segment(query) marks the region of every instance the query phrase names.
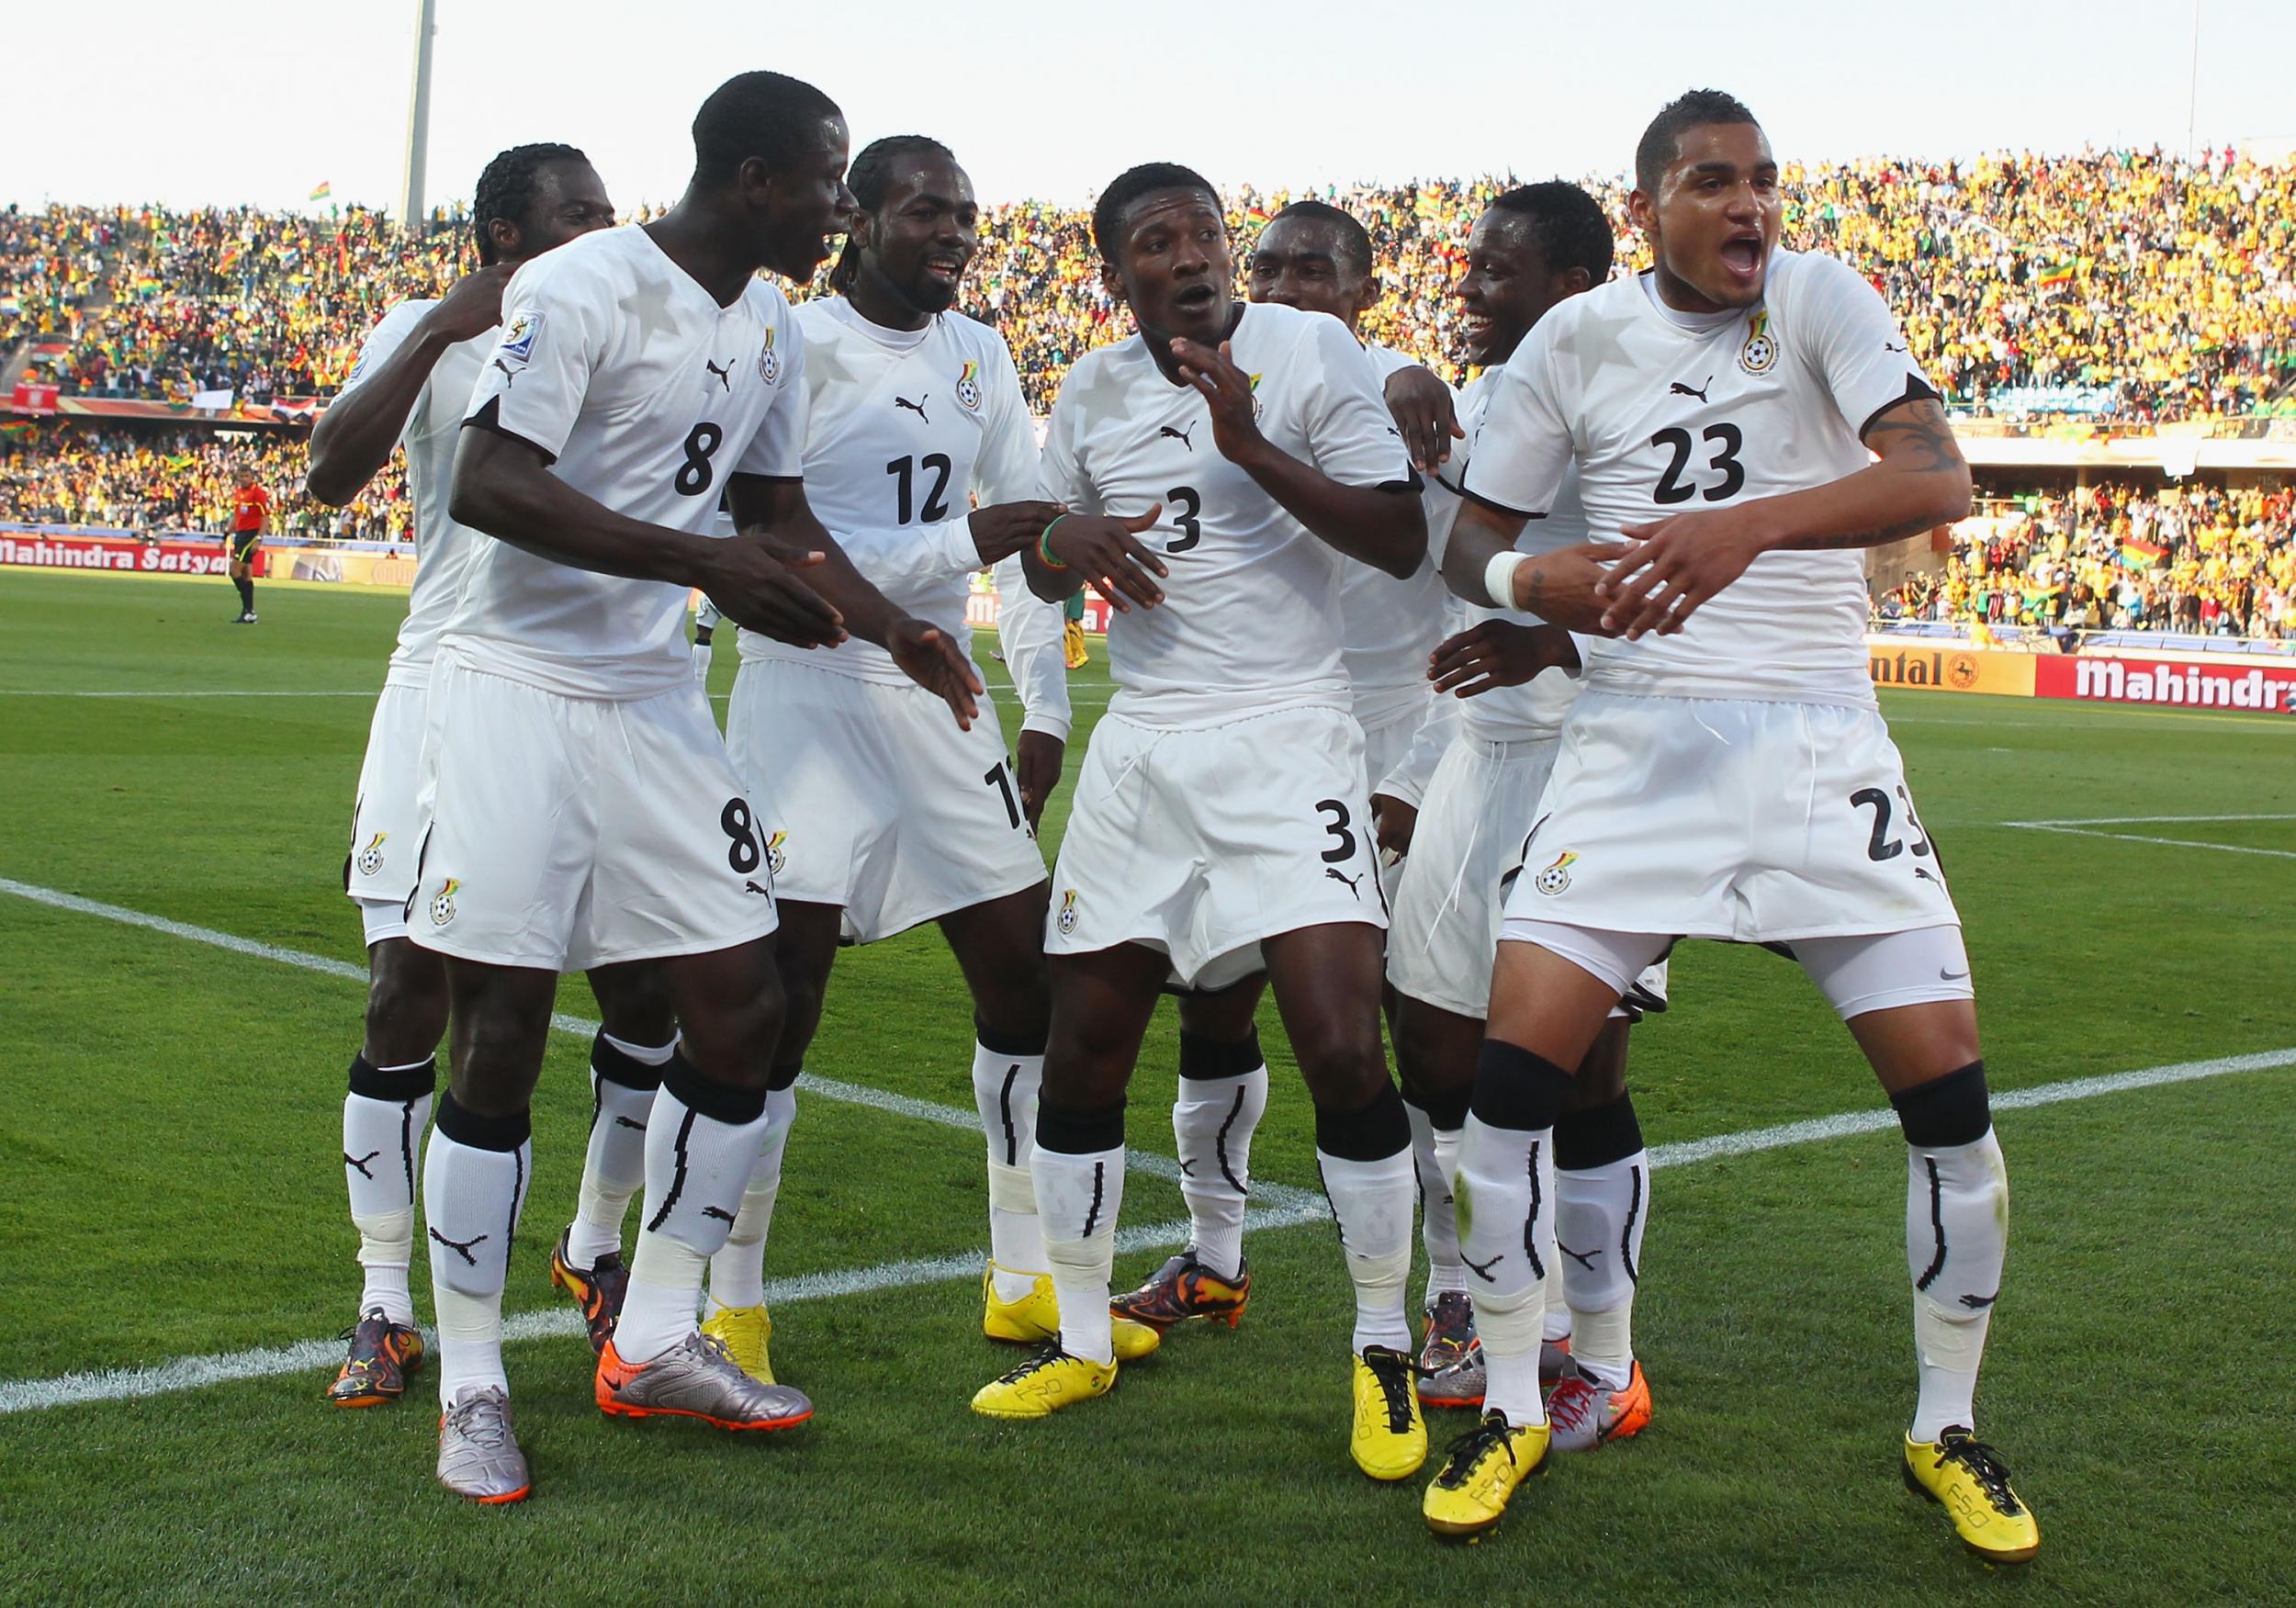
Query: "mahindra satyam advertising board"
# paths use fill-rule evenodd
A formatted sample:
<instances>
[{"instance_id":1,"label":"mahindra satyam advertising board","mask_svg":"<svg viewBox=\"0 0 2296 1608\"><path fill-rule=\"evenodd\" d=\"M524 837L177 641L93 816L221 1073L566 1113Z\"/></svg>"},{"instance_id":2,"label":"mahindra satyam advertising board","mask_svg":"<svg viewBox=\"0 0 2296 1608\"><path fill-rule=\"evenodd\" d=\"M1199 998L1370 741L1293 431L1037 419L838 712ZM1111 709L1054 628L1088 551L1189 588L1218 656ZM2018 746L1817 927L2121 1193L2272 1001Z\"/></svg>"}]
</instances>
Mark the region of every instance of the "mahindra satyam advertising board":
<instances>
[{"instance_id":1,"label":"mahindra satyam advertising board","mask_svg":"<svg viewBox=\"0 0 2296 1608\"><path fill-rule=\"evenodd\" d=\"M2035 691L2038 696L2153 706L2296 713L2296 663L2266 665L2173 663L2121 658L2054 657L2035 659Z\"/></svg>"},{"instance_id":2,"label":"mahindra satyam advertising board","mask_svg":"<svg viewBox=\"0 0 2296 1608\"><path fill-rule=\"evenodd\" d=\"M152 574L219 575L228 571L229 560L224 545L163 542L151 544L65 536L0 534L0 566Z\"/></svg>"}]
</instances>

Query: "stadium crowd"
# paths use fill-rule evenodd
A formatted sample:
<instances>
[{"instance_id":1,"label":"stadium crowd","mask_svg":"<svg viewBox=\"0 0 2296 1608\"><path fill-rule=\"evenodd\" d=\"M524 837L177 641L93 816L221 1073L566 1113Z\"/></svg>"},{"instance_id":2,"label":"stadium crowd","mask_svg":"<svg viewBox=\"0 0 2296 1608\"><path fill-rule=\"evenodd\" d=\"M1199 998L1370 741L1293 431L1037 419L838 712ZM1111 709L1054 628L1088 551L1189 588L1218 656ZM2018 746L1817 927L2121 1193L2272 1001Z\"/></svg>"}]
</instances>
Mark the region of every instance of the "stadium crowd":
<instances>
[{"instance_id":1,"label":"stadium crowd","mask_svg":"<svg viewBox=\"0 0 2296 1608\"><path fill-rule=\"evenodd\" d=\"M1918 577L1880 603L1884 617L1962 621L1975 625L2020 624L2065 633L2110 628L2284 639L2296 635L2296 492L2200 487L2155 494L2127 484L2104 483L2067 495L2033 495L2012 500L2006 511L1978 515L1956 529L1954 546L1938 575Z\"/></svg>"},{"instance_id":2,"label":"stadium crowd","mask_svg":"<svg viewBox=\"0 0 2296 1608\"><path fill-rule=\"evenodd\" d=\"M2055 388L2071 405L2140 422L2249 412L2272 399L2296 358L2296 164L2257 163L2226 149L2193 163L2157 151L1999 155L1941 164L1887 159L1785 169L1787 245L1837 253L1864 271L1900 310L1916 354L1957 404L1984 410L2037 401L2002 394ZM459 263L461 231L444 226L412 236L378 213L354 208L321 218L231 210L27 213L0 232L17 254L87 261L94 230L111 299L47 307L41 319L73 340L62 377L71 389L155 397L194 388L325 395L340 385L361 334L393 299L440 286ZM1043 410L1074 358L1127 328L1101 285L1085 211L1024 201L990 208L967 289L974 309L1005 329L1035 408ZM1371 225L1389 296L1368 321L1373 338L1450 368L1458 357L1448 295L1472 218L1499 186L1485 180L1322 190ZM1231 216L1244 240L1290 194L1236 193ZM1610 178L1593 185L1626 240L1626 183Z\"/></svg>"},{"instance_id":3,"label":"stadium crowd","mask_svg":"<svg viewBox=\"0 0 2296 1608\"><path fill-rule=\"evenodd\" d=\"M304 496L305 443L298 434L277 433L225 438L205 430L49 426L30 439L0 438L0 521L130 530L146 535L176 529L212 533L227 530L235 489L250 471L273 497L272 534L342 540L404 541L412 539L402 459L395 455L352 507L336 511Z\"/></svg>"}]
</instances>

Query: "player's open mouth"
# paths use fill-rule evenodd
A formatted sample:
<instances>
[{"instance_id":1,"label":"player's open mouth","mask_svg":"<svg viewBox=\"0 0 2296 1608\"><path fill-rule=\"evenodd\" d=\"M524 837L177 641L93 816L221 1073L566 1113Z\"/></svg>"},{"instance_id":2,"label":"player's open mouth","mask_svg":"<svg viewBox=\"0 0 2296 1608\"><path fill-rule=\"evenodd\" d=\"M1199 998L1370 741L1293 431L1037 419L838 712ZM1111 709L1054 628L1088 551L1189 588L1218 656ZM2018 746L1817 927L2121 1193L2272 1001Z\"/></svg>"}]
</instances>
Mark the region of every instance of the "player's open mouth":
<instances>
[{"instance_id":1,"label":"player's open mouth","mask_svg":"<svg viewBox=\"0 0 2296 1608\"><path fill-rule=\"evenodd\" d=\"M1207 283L1199 283L1179 292L1175 298L1175 305L1182 309L1196 311L1205 309L1217 299L1217 288Z\"/></svg>"},{"instance_id":2,"label":"player's open mouth","mask_svg":"<svg viewBox=\"0 0 2296 1608\"><path fill-rule=\"evenodd\" d=\"M1720 254L1724 265L1732 275L1742 280L1750 280L1758 275L1761 261L1761 241L1759 234L1735 236L1721 246Z\"/></svg>"},{"instance_id":3,"label":"player's open mouth","mask_svg":"<svg viewBox=\"0 0 2296 1608\"><path fill-rule=\"evenodd\" d=\"M1480 344L1487 338L1491 328L1491 320L1485 314L1470 312L1464 315L1461 321L1461 327L1464 337L1470 343Z\"/></svg>"},{"instance_id":4,"label":"player's open mouth","mask_svg":"<svg viewBox=\"0 0 2296 1608\"><path fill-rule=\"evenodd\" d=\"M963 266L962 261L951 258L930 258L924 263L924 269L926 273L951 284L955 283L961 276Z\"/></svg>"}]
</instances>

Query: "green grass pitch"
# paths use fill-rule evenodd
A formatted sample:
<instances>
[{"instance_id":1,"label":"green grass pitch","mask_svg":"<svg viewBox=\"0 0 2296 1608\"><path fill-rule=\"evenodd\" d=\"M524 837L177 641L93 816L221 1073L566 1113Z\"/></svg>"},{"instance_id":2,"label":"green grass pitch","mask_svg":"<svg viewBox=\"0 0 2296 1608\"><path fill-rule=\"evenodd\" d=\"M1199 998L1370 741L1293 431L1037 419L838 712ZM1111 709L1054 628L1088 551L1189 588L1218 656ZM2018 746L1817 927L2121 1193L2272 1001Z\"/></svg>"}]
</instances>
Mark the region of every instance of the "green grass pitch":
<instances>
[{"instance_id":1,"label":"green grass pitch","mask_svg":"<svg viewBox=\"0 0 2296 1608\"><path fill-rule=\"evenodd\" d=\"M508 1356L537 1493L509 1511L463 1508L435 1489L429 1377L394 1409L343 1413L321 1404L324 1366L131 1399L30 1405L39 1381L321 1340L348 1321L357 1282L335 1144L343 1068L357 1040L357 982L0 891L0 1599L1110 1601L2287 1600L2296 1239L2287 1209L2296 1086L2296 721L1903 692L1884 700L1966 920L1996 1090L2247 1054L2250 1070L2002 1112L2014 1198L2012 1249L1980 1407L2045 1536L2031 1569L1989 1575L1899 1483L1893 1458L1912 1395L1899 1141L1887 1130L1667 1167L1657 1175L1638 1333L1658 1412L1640 1438L1557 1467L1480 1546L1439 1546L1417 1518L1420 1480L1374 1487L1346 1459L1346 1288L1328 1223L1270 1229L1251 1239L1256 1297L1240 1332L1180 1333L1107 1400L1037 1425L993 1425L964 1403L1013 1355L980 1338L976 1286L955 1275L887 1287L887 1265L973 1257L985 1243L978 1139L950 1126L819 1096L802 1103L768 1273L881 1287L777 1306L776 1365L819 1404L809 1426L748 1443L683 1423L608 1424L591 1407L587 1347L560 1333L514 1343ZM264 584L258 628L235 629L222 582L0 576L0 878L352 964L363 955L337 876L370 705L402 600L388 593ZM1847 1036L1797 972L1768 954L1703 944L1677 955L1672 1013L1637 1031L1633 1084L1654 1145L1881 1106ZM842 956L811 1069L849 1084L965 1108L970 1019L953 962L929 930ZM554 1313L544 1265L572 1201L588 1107L579 1038L557 1035L536 1104L536 1176L507 1299L512 1313ZM1311 1122L1271 1009L1262 1026L1277 1076L1255 1170L1268 1182L1313 1189ZM1176 1037L1165 1009L1134 1085L1131 1141L1167 1156ZM1181 1218L1169 1183L1134 1175L1127 1222ZM1081 741L1109 692L1098 648L1075 685ZM2219 816L2046 833L2008 822ZM1437 1446L1465 1420L1431 1414ZM1121 1257L1120 1281L1163 1253Z\"/></svg>"}]
</instances>

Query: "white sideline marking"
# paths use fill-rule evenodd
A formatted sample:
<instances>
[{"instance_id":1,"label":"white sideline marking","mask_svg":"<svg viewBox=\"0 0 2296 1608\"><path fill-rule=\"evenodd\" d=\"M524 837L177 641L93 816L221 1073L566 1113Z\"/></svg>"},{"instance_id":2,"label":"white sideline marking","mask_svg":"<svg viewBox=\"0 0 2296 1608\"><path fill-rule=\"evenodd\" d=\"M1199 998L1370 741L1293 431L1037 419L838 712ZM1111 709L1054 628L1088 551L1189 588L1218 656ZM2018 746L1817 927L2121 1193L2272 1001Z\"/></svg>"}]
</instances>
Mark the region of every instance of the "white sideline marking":
<instances>
[{"instance_id":1,"label":"white sideline marking","mask_svg":"<svg viewBox=\"0 0 2296 1608\"><path fill-rule=\"evenodd\" d=\"M284 948L11 879L0 878L0 891L45 905L141 928L242 954L363 984L368 979L366 968L330 957ZM798 1086L817 1096L978 1134L981 1127L978 1112L809 1074L802 1074ZM1262 1181L1254 1187L1275 1210L1328 1212L1323 1199L1315 1192ZM1176 1184L1181 1175L1176 1160L1134 1150L1128 1152L1128 1167ZM557 1031L587 1040L598 1031L600 1022L561 1011L553 1015L550 1025Z\"/></svg>"},{"instance_id":2,"label":"white sideline marking","mask_svg":"<svg viewBox=\"0 0 2296 1608\"><path fill-rule=\"evenodd\" d=\"M27 696L101 699L151 700L208 698L374 698L380 688L330 690L298 689L235 690L166 690L163 691L104 690L0 689L0 696Z\"/></svg>"},{"instance_id":3,"label":"white sideline marking","mask_svg":"<svg viewBox=\"0 0 2296 1608\"><path fill-rule=\"evenodd\" d=\"M310 1340L285 1346L175 1360L152 1367L71 1374L51 1378L0 1381L0 1415L65 1405L152 1396L236 1380L308 1372L316 1375L339 1360L340 1341ZM2074 1079L1998 1094L1991 1100L1995 1109L2022 1109L2164 1085L2296 1064L2296 1047ZM1896 1119L1886 1109L1871 1109L1655 1147L1649 1153L1652 1168L1671 1167L1886 1130ZM985 1262L985 1251L768 1281L768 1303L798 1301L978 1277ZM566 1307L509 1316L504 1338L573 1337L583 1328L577 1314ZM1308 1204L1251 1209L1245 1222L1254 1231L1274 1230L1328 1217L1322 1201L1308 1196ZM1119 1251L1174 1248L1185 1243L1189 1225L1176 1222L1118 1231Z\"/></svg>"},{"instance_id":4,"label":"white sideline marking","mask_svg":"<svg viewBox=\"0 0 2296 1608\"><path fill-rule=\"evenodd\" d=\"M2193 815L2155 815L2013 821L2001 823L2007 826L2125 842L2184 847L2269 857L2296 859L2296 851L2200 840L2098 830L2094 828L2129 825L2158 825L2296 821L2296 814L2241 814Z\"/></svg>"}]
</instances>

